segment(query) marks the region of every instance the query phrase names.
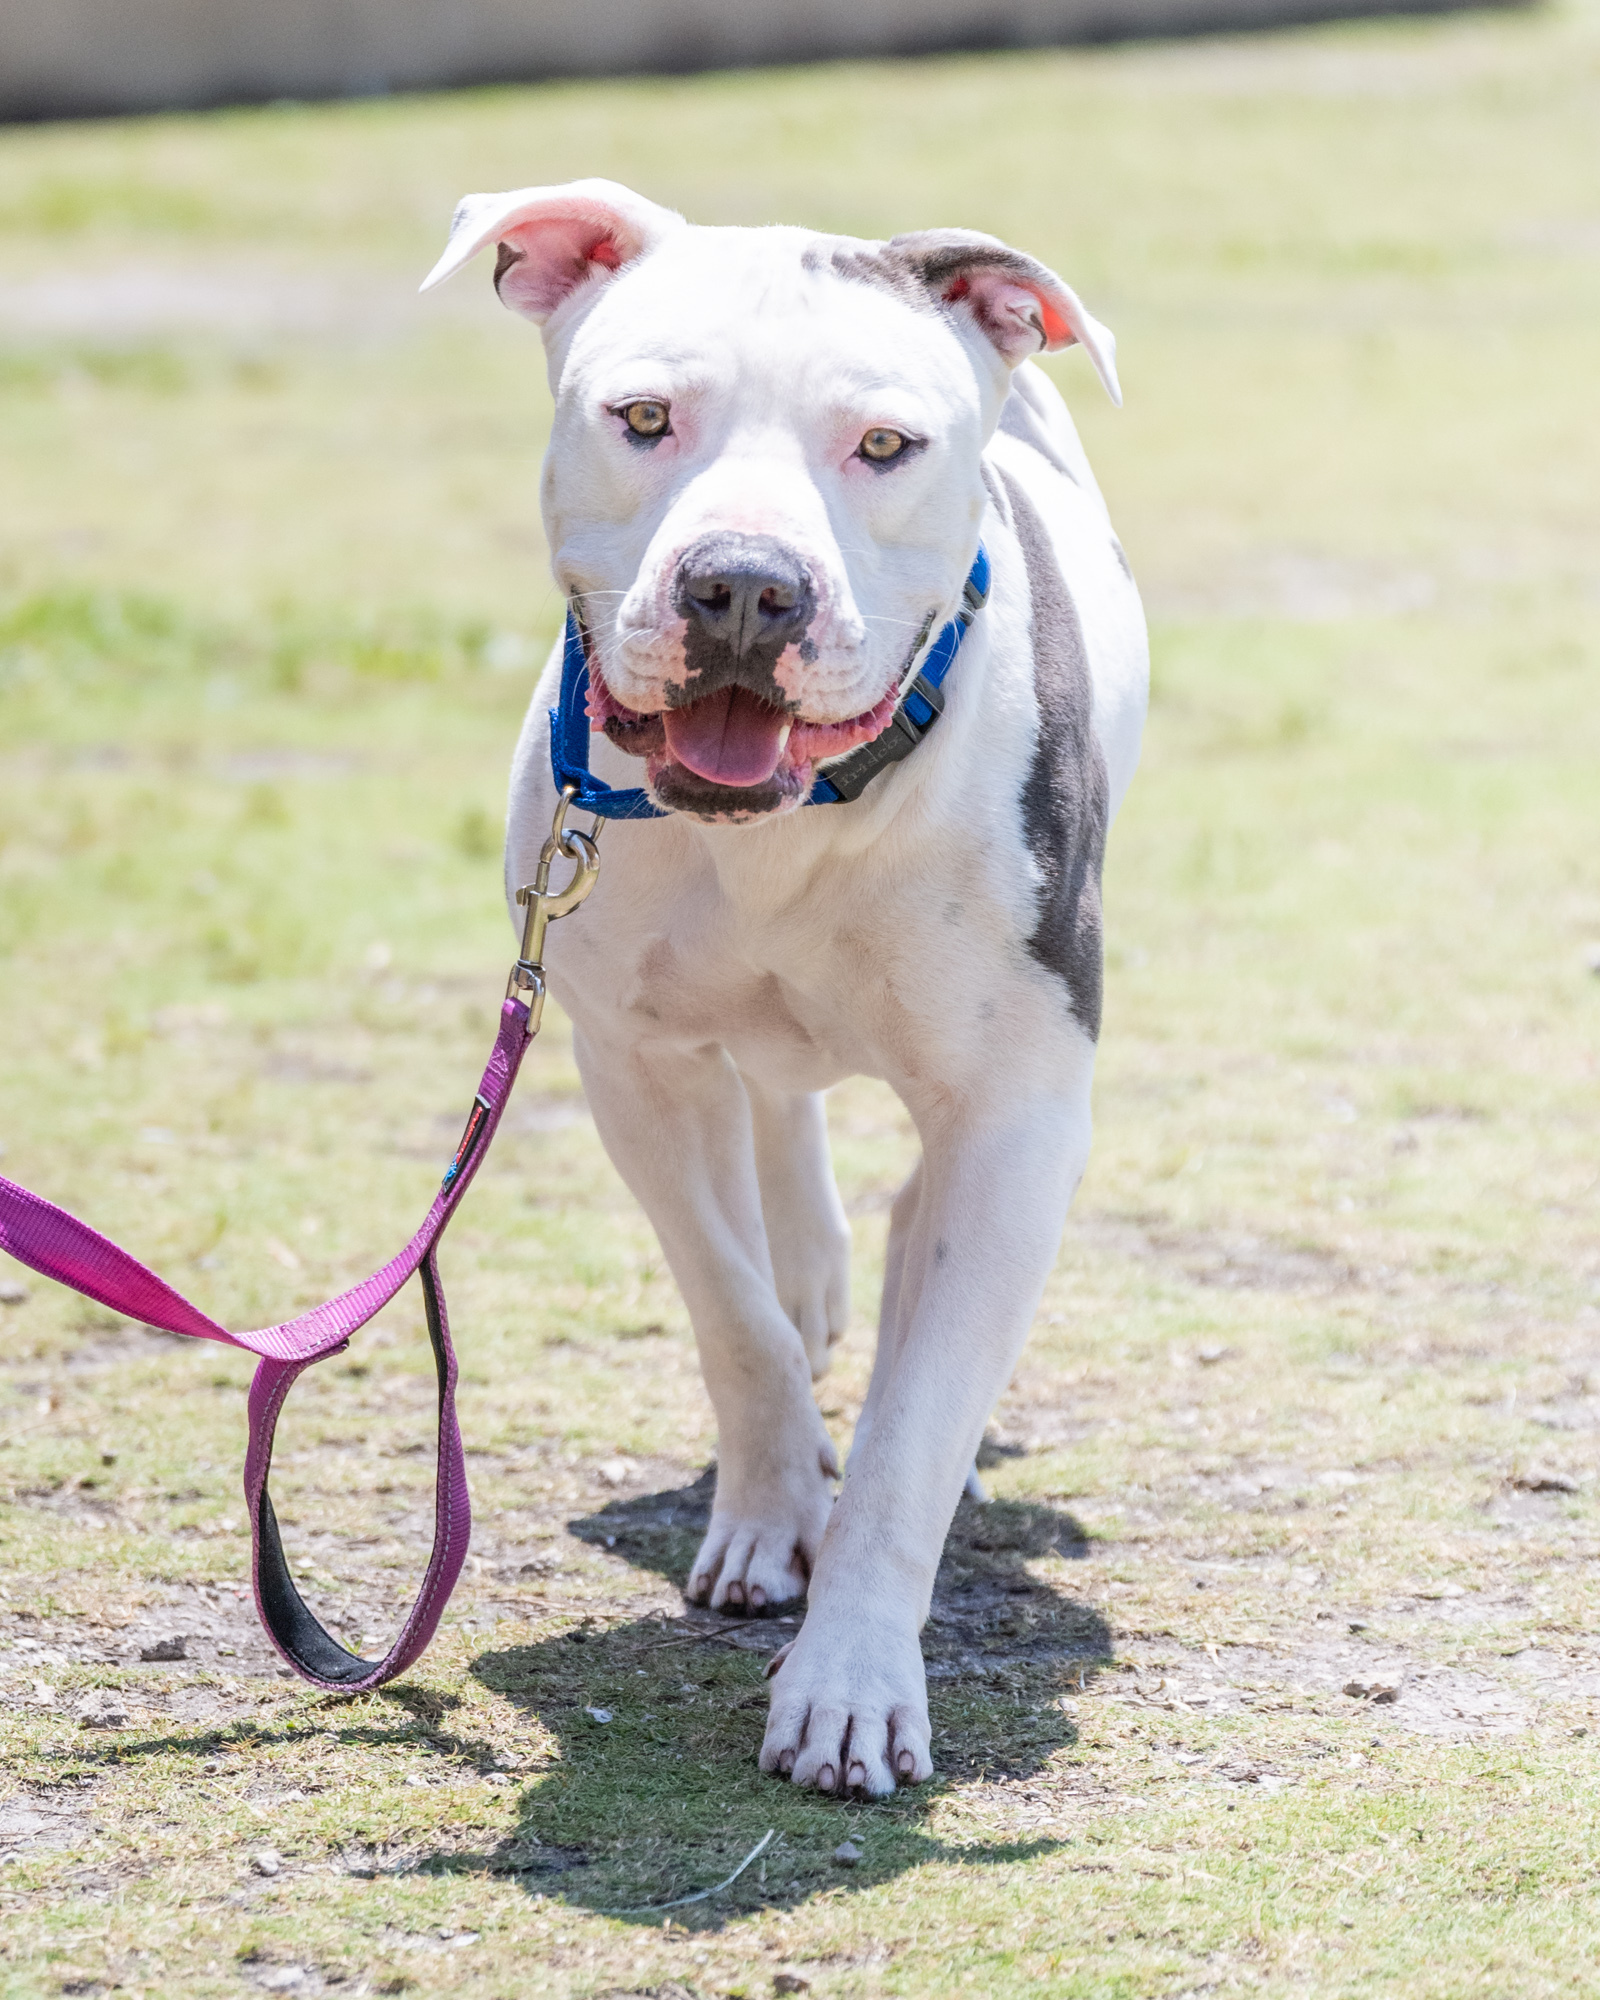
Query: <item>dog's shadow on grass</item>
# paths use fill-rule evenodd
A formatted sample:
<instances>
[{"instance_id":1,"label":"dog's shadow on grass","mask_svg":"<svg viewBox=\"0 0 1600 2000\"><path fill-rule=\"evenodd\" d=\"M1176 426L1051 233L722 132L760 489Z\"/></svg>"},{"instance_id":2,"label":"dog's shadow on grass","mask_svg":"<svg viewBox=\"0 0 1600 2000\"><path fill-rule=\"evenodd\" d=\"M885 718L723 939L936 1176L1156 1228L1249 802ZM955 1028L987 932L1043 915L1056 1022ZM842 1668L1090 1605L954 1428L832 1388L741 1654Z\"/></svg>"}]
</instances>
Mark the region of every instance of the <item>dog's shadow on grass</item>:
<instances>
[{"instance_id":1,"label":"dog's shadow on grass","mask_svg":"<svg viewBox=\"0 0 1600 2000\"><path fill-rule=\"evenodd\" d=\"M714 1927L755 1907L790 1906L827 1887L866 1887L933 1859L1007 1862L1056 1847L1056 1840L950 1846L925 1831L927 1808L953 1786L1024 1779L1076 1740L1068 1698L1110 1658L1110 1632L1099 1614L1029 1572L1029 1562L1052 1552L1070 1558L1085 1551L1083 1531L1067 1512L1048 1504L962 1502L950 1535L924 1640L938 1773L932 1784L869 1804L827 1798L760 1775L756 1763L768 1704L763 1668L772 1650L794 1634L797 1620L730 1621L702 1611L611 1626L582 1625L534 1645L483 1653L472 1665L477 1678L551 1731L560 1756L521 1796L517 1827L492 1853L439 1855L428 1865L440 1871L489 1871L589 1910L658 1926L666 1915L691 1928ZM676 1490L622 1498L570 1526L575 1535L640 1567L682 1580L710 1513L712 1476ZM774 1836L754 1864L714 1897L667 1907L724 1880L770 1829ZM833 1858L844 1840L861 1850L853 1867Z\"/></svg>"}]
</instances>

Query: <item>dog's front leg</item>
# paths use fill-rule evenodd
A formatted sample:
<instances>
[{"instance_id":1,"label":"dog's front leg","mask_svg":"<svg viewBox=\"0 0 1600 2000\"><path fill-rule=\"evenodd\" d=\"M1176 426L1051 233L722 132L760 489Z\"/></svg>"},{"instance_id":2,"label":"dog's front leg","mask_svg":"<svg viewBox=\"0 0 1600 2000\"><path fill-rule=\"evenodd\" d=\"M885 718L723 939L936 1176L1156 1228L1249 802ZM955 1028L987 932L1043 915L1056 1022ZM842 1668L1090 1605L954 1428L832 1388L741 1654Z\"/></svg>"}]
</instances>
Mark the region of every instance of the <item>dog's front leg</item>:
<instances>
[{"instance_id":1,"label":"dog's front leg","mask_svg":"<svg viewBox=\"0 0 1600 2000\"><path fill-rule=\"evenodd\" d=\"M717 1486L710 1528L691 1569L687 1593L718 1608L759 1610L803 1595L830 1515L838 1458L811 1393L811 1366L799 1331L779 1302L763 1223L748 1096L732 1061L714 1046L651 1053L609 1038L602 1044L580 1031L574 1043L588 1100L607 1151L649 1216L689 1310L719 1432Z\"/></svg>"},{"instance_id":2,"label":"dog's front leg","mask_svg":"<svg viewBox=\"0 0 1600 2000\"><path fill-rule=\"evenodd\" d=\"M762 1210L779 1302L801 1334L814 1379L825 1374L833 1346L846 1331L849 1316L851 1235L833 1175L823 1095L772 1091L748 1073L742 1075L750 1101Z\"/></svg>"},{"instance_id":3,"label":"dog's front leg","mask_svg":"<svg viewBox=\"0 0 1600 2000\"><path fill-rule=\"evenodd\" d=\"M987 1416L1014 1368L1059 1242L1064 1216L1088 1155L1089 1121L1086 1077L1080 1093L1036 1102L999 1124L925 1129L925 1155L898 1283L898 1338L876 1390L871 1430L855 1452L813 1576L806 1624L777 1669L761 1766L825 1790L852 1789L879 1795L931 1775L930 1734L919 1640L945 1535Z\"/></svg>"}]
</instances>

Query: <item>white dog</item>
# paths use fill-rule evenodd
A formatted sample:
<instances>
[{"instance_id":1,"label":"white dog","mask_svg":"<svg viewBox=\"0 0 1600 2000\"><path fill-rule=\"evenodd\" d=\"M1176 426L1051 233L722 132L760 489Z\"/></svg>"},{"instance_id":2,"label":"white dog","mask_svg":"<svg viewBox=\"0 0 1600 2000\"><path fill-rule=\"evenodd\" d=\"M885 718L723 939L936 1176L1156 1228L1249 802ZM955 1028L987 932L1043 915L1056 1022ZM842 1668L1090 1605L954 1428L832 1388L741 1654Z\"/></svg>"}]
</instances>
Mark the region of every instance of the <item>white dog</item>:
<instances>
[{"instance_id":1,"label":"white dog","mask_svg":"<svg viewBox=\"0 0 1600 2000\"><path fill-rule=\"evenodd\" d=\"M1064 403L1027 357L1080 342L1115 400L1114 341L1051 270L988 236L946 229L873 243L797 229L697 228L617 185L598 180L464 200L432 285L493 244L501 300L543 327L556 409L542 487L545 531L588 658L596 772L618 785L643 785L668 816L614 826L591 905L552 937L549 984L573 1019L580 1072L605 1147L651 1219L687 1303L720 1433L714 1515L688 1581L690 1597L747 1613L810 1596L803 1627L779 1658L760 1764L805 1785L879 1795L932 1774L920 1637L943 1542L989 1412L1015 1367L1086 1161L1101 988L1100 872L1107 825L1135 769L1148 688L1146 635L1138 594ZM917 1125L923 1158L894 1204L875 1364L845 1479L811 1389L848 1321L849 1228L831 1174L822 1092L852 1073L887 1079ZM845 803L805 804L817 774L884 732L962 593L981 543L993 583L948 672L938 725ZM534 698L512 772L507 883L529 882L555 804L548 718L562 673L559 647Z\"/></svg>"}]
</instances>

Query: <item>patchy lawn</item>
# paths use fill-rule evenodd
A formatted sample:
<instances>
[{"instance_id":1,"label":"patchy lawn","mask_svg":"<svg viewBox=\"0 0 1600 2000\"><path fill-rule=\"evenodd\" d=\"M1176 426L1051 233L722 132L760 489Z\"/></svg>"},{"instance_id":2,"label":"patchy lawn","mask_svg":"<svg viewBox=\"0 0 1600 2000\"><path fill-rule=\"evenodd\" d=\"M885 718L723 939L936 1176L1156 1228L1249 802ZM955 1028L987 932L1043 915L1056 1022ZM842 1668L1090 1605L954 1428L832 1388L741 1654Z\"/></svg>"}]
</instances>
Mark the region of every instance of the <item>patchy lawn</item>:
<instances>
[{"instance_id":1,"label":"patchy lawn","mask_svg":"<svg viewBox=\"0 0 1600 2000\"><path fill-rule=\"evenodd\" d=\"M0 1994L904 1994L1534 1996L1600 1987L1596 1447L1600 1418L1600 939L1593 344L1600 303L1600 32L1590 7L1163 47L538 90L0 133L0 521L0 1134L6 1171L81 1211L236 1325L276 1319L373 1267L409 1234L461 1129L512 948L497 884L499 803L519 714L558 615L537 534L536 464L546 403L536 343L476 278L414 300L462 191L608 172L708 220L798 219L875 234L941 221L984 225L1051 259L1120 334L1128 410L1104 409L1079 356L1058 364L1152 608L1157 679L1146 763L1113 841L1098 1147L1026 1356L985 1447L994 1503L958 1516L927 1635L938 1779L870 1807L818 1800L757 1776L765 1657L787 1628L686 1613L676 1589L705 1511L715 1441L682 1310L648 1230L597 1147L558 1017L532 1053L504 1135L446 1245L477 1523L472 1563L438 1642L413 1674L374 1697L324 1698L287 1679L254 1627L241 1496L244 1357L147 1333L9 1267L0 1276ZM310 1596L346 1638L379 1644L416 1576L429 1525L431 1371L412 1295L296 1392L279 1439L278 1506ZM908 1121L878 1086L853 1084L831 1100L840 1180L857 1233L857 1327L821 1399L843 1440L863 1392L889 1198L912 1158Z\"/></svg>"}]
</instances>

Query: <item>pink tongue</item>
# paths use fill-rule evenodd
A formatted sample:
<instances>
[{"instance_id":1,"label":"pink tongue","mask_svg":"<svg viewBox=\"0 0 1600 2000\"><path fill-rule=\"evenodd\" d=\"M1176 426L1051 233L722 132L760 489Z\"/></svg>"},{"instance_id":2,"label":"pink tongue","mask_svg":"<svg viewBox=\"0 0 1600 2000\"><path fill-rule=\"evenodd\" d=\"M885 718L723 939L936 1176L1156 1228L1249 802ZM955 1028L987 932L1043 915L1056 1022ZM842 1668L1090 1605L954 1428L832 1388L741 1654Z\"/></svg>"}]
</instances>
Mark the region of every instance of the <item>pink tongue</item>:
<instances>
[{"instance_id":1,"label":"pink tongue","mask_svg":"<svg viewBox=\"0 0 1600 2000\"><path fill-rule=\"evenodd\" d=\"M735 687L708 695L686 707L666 710L663 716L668 751L677 762L704 779L727 785L745 787L761 783L771 776L782 754L787 718L781 710L764 703L744 689Z\"/></svg>"}]
</instances>

